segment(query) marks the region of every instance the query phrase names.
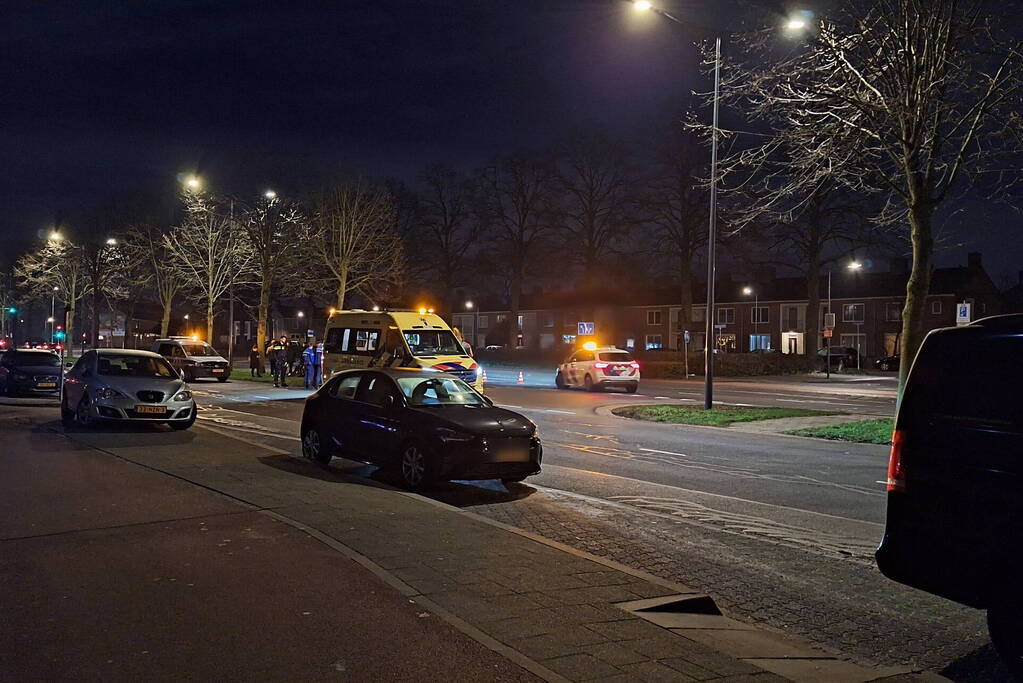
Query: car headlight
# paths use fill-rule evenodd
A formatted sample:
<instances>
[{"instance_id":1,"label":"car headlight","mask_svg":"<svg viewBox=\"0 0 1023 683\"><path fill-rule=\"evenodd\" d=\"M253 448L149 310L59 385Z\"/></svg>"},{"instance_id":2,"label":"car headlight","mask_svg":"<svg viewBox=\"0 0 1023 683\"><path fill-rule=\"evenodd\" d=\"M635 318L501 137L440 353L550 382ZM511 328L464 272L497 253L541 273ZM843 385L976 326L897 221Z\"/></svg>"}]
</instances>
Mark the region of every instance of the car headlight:
<instances>
[{"instance_id":1,"label":"car headlight","mask_svg":"<svg viewBox=\"0 0 1023 683\"><path fill-rule=\"evenodd\" d=\"M475 437L474 435L461 432L445 427L441 427L436 430L437 435L443 442L465 442L472 441Z\"/></svg>"},{"instance_id":2,"label":"car headlight","mask_svg":"<svg viewBox=\"0 0 1023 683\"><path fill-rule=\"evenodd\" d=\"M185 389L180 391L172 397L171 401L188 401L192 399L192 394L189 390Z\"/></svg>"},{"instance_id":3,"label":"car headlight","mask_svg":"<svg viewBox=\"0 0 1023 683\"><path fill-rule=\"evenodd\" d=\"M96 396L101 399L127 398L124 394L110 387L103 387L97 391Z\"/></svg>"}]
</instances>

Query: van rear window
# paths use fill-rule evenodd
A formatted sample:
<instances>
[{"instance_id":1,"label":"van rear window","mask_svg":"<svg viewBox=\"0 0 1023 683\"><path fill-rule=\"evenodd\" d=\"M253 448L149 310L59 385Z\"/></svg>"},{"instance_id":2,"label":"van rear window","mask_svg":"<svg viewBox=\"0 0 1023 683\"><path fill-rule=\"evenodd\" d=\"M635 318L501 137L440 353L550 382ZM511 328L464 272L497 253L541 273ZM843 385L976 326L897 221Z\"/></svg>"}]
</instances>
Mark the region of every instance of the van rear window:
<instances>
[{"instance_id":1,"label":"van rear window","mask_svg":"<svg viewBox=\"0 0 1023 683\"><path fill-rule=\"evenodd\" d=\"M357 355L373 355L379 348L380 330L374 329L331 328L327 333L324 345L325 351L329 353L341 353Z\"/></svg>"},{"instance_id":2,"label":"van rear window","mask_svg":"<svg viewBox=\"0 0 1023 683\"><path fill-rule=\"evenodd\" d=\"M1019 399L1023 386L1023 336L979 336L975 334L947 333L931 337L923 346L913 366L902 412L912 419L935 415L1023 428L1023 402Z\"/></svg>"}]
</instances>

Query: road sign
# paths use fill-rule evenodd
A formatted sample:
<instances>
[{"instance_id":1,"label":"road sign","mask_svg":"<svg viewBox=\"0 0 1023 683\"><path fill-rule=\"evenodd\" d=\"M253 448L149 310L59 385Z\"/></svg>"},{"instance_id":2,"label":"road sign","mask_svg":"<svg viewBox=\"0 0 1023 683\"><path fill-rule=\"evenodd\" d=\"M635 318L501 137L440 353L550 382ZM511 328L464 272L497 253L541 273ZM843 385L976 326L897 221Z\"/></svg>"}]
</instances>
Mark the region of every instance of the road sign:
<instances>
[{"instance_id":1,"label":"road sign","mask_svg":"<svg viewBox=\"0 0 1023 683\"><path fill-rule=\"evenodd\" d=\"M824 338L832 338L833 336L833 330L826 327L823 333Z\"/></svg>"},{"instance_id":2,"label":"road sign","mask_svg":"<svg viewBox=\"0 0 1023 683\"><path fill-rule=\"evenodd\" d=\"M686 344L690 343L691 339L690 333L687 329L684 332L684 341Z\"/></svg>"},{"instance_id":3,"label":"road sign","mask_svg":"<svg viewBox=\"0 0 1023 683\"><path fill-rule=\"evenodd\" d=\"M577 322L577 334L580 336L591 336L595 334L595 322Z\"/></svg>"},{"instance_id":4,"label":"road sign","mask_svg":"<svg viewBox=\"0 0 1023 683\"><path fill-rule=\"evenodd\" d=\"M307 331L307 335L308 337L312 337L315 336L315 333L313 329L308 329Z\"/></svg>"},{"instance_id":5,"label":"road sign","mask_svg":"<svg viewBox=\"0 0 1023 683\"><path fill-rule=\"evenodd\" d=\"M971 314L972 304L965 302L957 304L957 310L956 323L958 326L967 325L971 322Z\"/></svg>"},{"instance_id":6,"label":"road sign","mask_svg":"<svg viewBox=\"0 0 1023 683\"><path fill-rule=\"evenodd\" d=\"M836 325L836 315L833 313L826 313L825 316L824 327L827 329L833 329Z\"/></svg>"},{"instance_id":7,"label":"road sign","mask_svg":"<svg viewBox=\"0 0 1023 683\"><path fill-rule=\"evenodd\" d=\"M727 324L716 324L713 326L717 329L723 329L727 327Z\"/></svg>"}]
</instances>

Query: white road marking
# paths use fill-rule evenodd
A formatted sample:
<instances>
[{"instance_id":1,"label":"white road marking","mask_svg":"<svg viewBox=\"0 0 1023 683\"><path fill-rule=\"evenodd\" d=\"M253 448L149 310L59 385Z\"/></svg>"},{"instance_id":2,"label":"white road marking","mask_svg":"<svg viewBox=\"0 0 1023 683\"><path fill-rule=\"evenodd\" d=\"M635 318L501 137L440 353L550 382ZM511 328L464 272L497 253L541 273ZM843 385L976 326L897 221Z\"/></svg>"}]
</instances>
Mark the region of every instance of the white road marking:
<instances>
[{"instance_id":1,"label":"white road marking","mask_svg":"<svg viewBox=\"0 0 1023 683\"><path fill-rule=\"evenodd\" d=\"M640 447L639 450L642 451L655 453L672 455L684 457L689 457L688 455L681 453L674 452L662 450L645 448Z\"/></svg>"},{"instance_id":2,"label":"white road marking","mask_svg":"<svg viewBox=\"0 0 1023 683\"><path fill-rule=\"evenodd\" d=\"M665 396L656 396L653 398L657 399L666 400L672 400L671 397Z\"/></svg>"}]
</instances>

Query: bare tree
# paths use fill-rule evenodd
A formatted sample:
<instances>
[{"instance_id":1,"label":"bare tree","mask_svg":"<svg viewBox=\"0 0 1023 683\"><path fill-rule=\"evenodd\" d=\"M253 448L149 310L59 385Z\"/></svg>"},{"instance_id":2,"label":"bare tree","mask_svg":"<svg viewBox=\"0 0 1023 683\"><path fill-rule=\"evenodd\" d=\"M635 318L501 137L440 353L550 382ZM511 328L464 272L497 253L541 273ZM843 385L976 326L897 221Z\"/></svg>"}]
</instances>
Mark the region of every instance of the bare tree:
<instances>
[{"instance_id":1,"label":"bare tree","mask_svg":"<svg viewBox=\"0 0 1023 683\"><path fill-rule=\"evenodd\" d=\"M387 289L401 283L404 267L404 252L400 237L395 228L395 213L391 197L385 189L355 183L336 186L319 197L310 220L303 247L311 260L320 270L336 296L336 307L343 310L349 292L358 292L373 299L387 296Z\"/></svg>"},{"instance_id":2,"label":"bare tree","mask_svg":"<svg viewBox=\"0 0 1023 683\"><path fill-rule=\"evenodd\" d=\"M216 304L232 285L245 284L252 281L253 254L248 241L232 216L216 203L214 199L200 191L186 191L183 196L186 212L183 223L164 235L163 241L169 255L169 267L185 288L198 296L205 306L207 327L206 339L212 344Z\"/></svg>"},{"instance_id":3,"label":"bare tree","mask_svg":"<svg viewBox=\"0 0 1023 683\"><path fill-rule=\"evenodd\" d=\"M182 282L179 271L171 266L170 253L164 239L165 231L148 223L134 225L123 237L124 250L128 261L139 266L133 270L131 281L134 288L151 288L162 308L160 336L165 338L168 334L173 303L175 297L182 288Z\"/></svg>"},{"instance_id":4,"label":"bare tree","mask_svg":"<svg viewBox=\"0 0 1023 683\"><path fill-rule=\"evenodd\" d=\"M53 287L59 287L59 298L65 302L66 314L64 322L69 353L74 347L74 317L79 302L90 292L91 283L86 274L86 268L81 248L66 239L61 240L48 240L41 248L24 254L15 265L14 275L20 286L32 295L52 295Z\"/></svg>"},{"instance_id":5,"label":"bare tree","mask_svg":"<svg viewBox=\"0 0 1023 683\"><path fill-rule=\"evenodd\" d=\"M271 291L284 279L303 276L295 259L302 240L305 223L304 217L298 205L271 194L265 197L255 206L245 212L241 220L241 225L252 252L256 278L259 286L259 296L257 308L257 345L260 361L265 360L265 341L267 336Z\"/></svg>"},{"instance_id":6,"label":"bare tree","mask_svg":"<svg viewBox=\"0 0 1023 683\"><path fill-rule=\"evenodd\" d=\"M621 143L602 134L578 136L560 146L557 162L556 189L559 195L556 221L563 232L568 246L564 253L573 255L580 263L584 288L593 288L600 282L602 265L607 261L610 251L625 238L628 232L637 222L634 178L627 152Z\"/></svg>"},{"instance_id":7,"label":"bare tree","mask_svg":"<svg viewBox=\"0 0 1023 683\"><path fill-rule=\"evenodd\" d=\"M1002 38L1001 27L1013 24L1004 18L1005 3L995 6L985 0L857 0L821 22L815 37L785 58L776 60L766 32L745 39L746 61L726 67L722 89L723 101L748 115L768 135L723 163L726 182L742 185L745 172L764 178L780 202L799 196L807 202L825 182L842 183L854 191L881 196L884 209L874 218L879 224L908 233L914 259L907 287L903 318L901 387L924 334L925 303L932 270L935 212L964 188L999 191L1017 181L1020 164L1006 159L1019 153L1021 42Z\"/></svg>"},{"instance_id":8,"label":"bare tree","mask_svg":"<svg viewBox=\"0 0 1023 683\"><path fill-rule=\"evenodd\" d=\"M511 336L511 346L515 345L518 332L517 322L527 265L540 244L551 233L551 193L555 178L554 169L547 160L533 156L517 155L497 159L488 167L479 172L477 179L480 200L478 208L480 218L490 235L495 251L496 265L505 273L510 284L510 317L514 332Z\"/></svg>"},{"instance_id":9,"label":"bare tree","mask_svg":"<svg viewBox=\"0 0 1023 683\"><path fill-rule=\"evenodd\" d=\"M657 251L671 260L679 283L679 302L681 306L678 323L686 330L692 321L693 288L693 268L697 253L706 245L708 234L707 228L708 194L702 183L706 173L705 154L692 134L677 128L657 137L658 147L654 151L653 171L645 184L648 189L644 196L644 211L648 213L655 228Z\"/></svg>"},{"instance_id":10,"label":"bare tree","mask_svg":"<svg viewBox=\"0 0 1023 683\"><path fill-rule=\"evenodd\" d=\"M452 297L460 275L464 273L468 255L477 242L480 234L480 225L472 213L472 188L470 182L446 165L430 165L420 173L420 180L424 189L420 201L420 214L421 234L432 256L429 260L443 293L444 300L450 311L454 304Z\"/></svg>"}]
</instances>

